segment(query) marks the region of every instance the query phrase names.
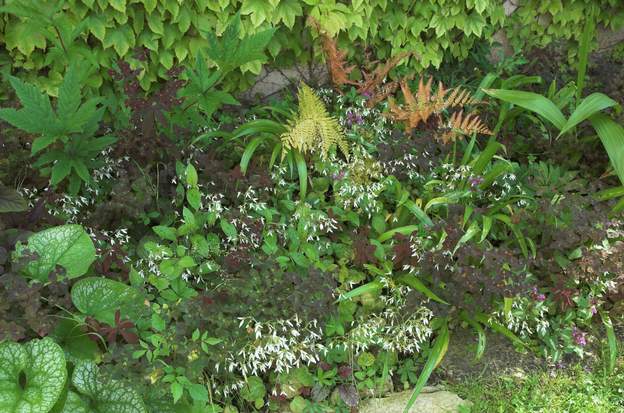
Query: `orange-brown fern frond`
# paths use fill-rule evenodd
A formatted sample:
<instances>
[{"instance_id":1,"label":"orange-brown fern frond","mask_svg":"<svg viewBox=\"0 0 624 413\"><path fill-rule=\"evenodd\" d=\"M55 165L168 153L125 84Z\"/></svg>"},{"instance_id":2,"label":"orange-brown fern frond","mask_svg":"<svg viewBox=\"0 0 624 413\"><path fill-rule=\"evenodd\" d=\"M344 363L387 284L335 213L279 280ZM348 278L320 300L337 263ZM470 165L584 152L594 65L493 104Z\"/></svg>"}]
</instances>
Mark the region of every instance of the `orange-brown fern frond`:
<instances>
[{"instance_id":1,"label":"orange-brown fern frond","mask_svg":"<svg viewBox=\"0 0 624 413\"><path fill-rule=\"evenodd\" d=\"M459 135L470 135L474 133L486 135L492 135L492 133L488 127L481 120L478 115L469 113L465 117L463 110L462 111L456 112L452 114L446 126L447 130L440 137L440 138L444 144L455 141Z\"/></svg>"},{"instance_id":2,"label":"orange-brown fern frond","mask_svg":"<svg viewBox=\"0 0 624 413\"><path fill-rule=\"evenodd\" d=\"M308 19L308 24L314 28L319 34L322 40L322 45L330 77L334 87L339 88L344 85L354 85L358 83L349 80L349 75L355 67L354 65L348 67L345 58L347 53L339 50L336 40L325 33L317 20L310 16Z\"/></svg>"},{"instance_id":3,"label":"orange-brown fern frond","mask_svg":"<svg viewBox=\"0 0 624 413\"><path fill-rule=\"evenodd\" d=\"M372 95L378 92L378 90L383 84L389 73L403 58L407 57L412 53L408 52L402 52L389 59L384 63L377 66L374 71L369 73L363 71L364 80L357 86L358 93L363 94Z\"/></svg>"},{"instance_id":4,"label":"orange-brown fern frond","mask_svg":"<svg viewBox=\"0 0 624 413\"><path fill-rule=\"evenodd\" d=\"M460 88L453 88L445 101L445 108L455 108L478 103L478 100L474 99L468 91Z\"/></svg>"}]
</instances>

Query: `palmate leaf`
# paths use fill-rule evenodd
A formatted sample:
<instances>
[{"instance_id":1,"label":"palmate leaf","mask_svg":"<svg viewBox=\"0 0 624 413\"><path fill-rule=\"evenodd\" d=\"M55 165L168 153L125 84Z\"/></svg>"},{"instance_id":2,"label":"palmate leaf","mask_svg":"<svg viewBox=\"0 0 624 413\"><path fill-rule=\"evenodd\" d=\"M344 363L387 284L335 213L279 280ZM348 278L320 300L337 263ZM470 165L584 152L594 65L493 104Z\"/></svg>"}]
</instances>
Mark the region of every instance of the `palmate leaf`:
<instances>
[{"instance_id":1,"label":"palmate leaf","mask_svg":"<svg viewBox=\"0 0 624 413\"><path fill-rule=\"evenodd\" d=\"M212 32L206 33L209 46L207 50L208 57L216 63L223 74L227 73L247 63L259 60L264 61L266 58L264 50L270 41L275 31L273 28L240 38L240 14L236 14L229 24L221 37L217 38L216 34Z\"/></svg>"},{"instance_id":2,"label":"palmate leaf","mask_svg":"<svg viewBox=\"0 0 624 413\"><path fill-rule=\"evenodd\" d=\"M23 107L19 110L8 108L0 109L0 118L12 125L29 133L44 134L53 129L52 127L56 125L56 117L52 109L49 97L43 93L34 85L28 84L13 76L9 76L9 82L13 88Z\"/></svg>"},{"instance_id":3,"label":"palmate leaf","mask_svg":"<svg viewBox=\"0 0 624 413\"><path fill-rule=\"evenodd\" d=\"M66 363L62 348L48 337L41 340L33 340L23 345L11 342L0 343L0 412L5 413L48 413L56 403L63 390L67 377Z\"/></svg>"}]
</instances>

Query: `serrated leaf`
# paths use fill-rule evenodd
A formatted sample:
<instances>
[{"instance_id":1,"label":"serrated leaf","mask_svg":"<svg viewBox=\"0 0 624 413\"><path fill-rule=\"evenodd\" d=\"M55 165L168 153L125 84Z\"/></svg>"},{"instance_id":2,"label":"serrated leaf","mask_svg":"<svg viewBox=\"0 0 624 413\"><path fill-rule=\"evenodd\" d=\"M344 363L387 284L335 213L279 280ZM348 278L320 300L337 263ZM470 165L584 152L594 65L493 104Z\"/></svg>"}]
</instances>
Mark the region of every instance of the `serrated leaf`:
<instances>
[{"instance_id":1,"label":"serrated leaf","mask_svg":"<svg viewBox=\"0 0 624 413\"><path fill-rule=\"evenodd\" d=\"M64 388L67 376L64 353L61 347L49 338L45 338L41 340L33 340L23 345L11 342L0 343L0 411L4 413L48 413L56 403ZM21 373L25 376L25 384L22 388Z\"/></svg>"},{"instance_id":2,"label":"serrated leaf","mask_svg":"<svg viewBox=\"0 0 624 413\"><path fill-rule=\"evenodd\" d=\"M80 225L71 224L53 227L30 236L26 246L20 244L16 249L16 253L20 255L27 250L36 254L38 258L27 263L23 270L24 274L41 282L46 282L50 273L59 265L63 267L68 278L78 277L86 273L91 264L95 259L95 248L90 237Z\"/></svg>"}]
</instances>

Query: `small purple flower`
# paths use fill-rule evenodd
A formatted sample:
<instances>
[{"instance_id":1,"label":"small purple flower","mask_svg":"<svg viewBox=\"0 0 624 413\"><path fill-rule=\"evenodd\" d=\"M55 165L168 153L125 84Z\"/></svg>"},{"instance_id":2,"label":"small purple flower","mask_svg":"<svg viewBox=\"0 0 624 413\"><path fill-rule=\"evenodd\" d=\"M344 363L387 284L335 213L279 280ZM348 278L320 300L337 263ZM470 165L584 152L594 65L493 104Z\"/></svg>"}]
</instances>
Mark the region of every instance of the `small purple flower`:
<instances>
[{"instance_id":1,"label":"small purple flower","mask_svg":"<svg viewBox=\"0 0 624 413\"><path fill-rule=\"evenodd\" d=\"M369 91L364 91L362 94L363 97L367 99L370 99L372 97L372 93Z\"/></svg>"},{"instance_id":2,"label":"small purple flower","mask_svg":"<svg viewBox=\"0 0 624 413\"><path fill-rule=\"evenodd\" d=\"M586 333L580 330L575 327L573 327L572 332L572 337L576 344L583 347L587 344L586 335Z\"/></svg>"},{"instance_id":3,"label":"small purple flower","mask_svg":"<svg viewBox=\"0 0 624 413\"><path fill-rule=\"evenodd\" d=\"M546 297L545 294L541 293L539 293L538 288L534 286L531 291L532 298L536 301L542 302L545 301Z\"/></svg>"},{"instance_id":4,"label":"small purple flower","mask_svg":"<svg viewBox=\"0 0 624 413\"><path fill-rule=\"evenodd\" d=\"M341 171L332 175L332 178L335 180L341 180L345 177L346 173L344 170Z\"/></svg>"},{"instance_id":5,"label":"small purple flower","mask_svg":"<svg viewBox=\"0 0 624 413\"><path fill-rule=\"evenodd\" d=\"M590 311L592 315L592 316L597 314L597 309L595 305L593 305L590 307Z\"/></svg>"},{"instance_id":6,"label":"small purple flower","mask_svg":"<svg viewBox=\"0 0 624 413\"><path fill-rule=\"evenodd\" d=\"M469 182L472 188L474 188L478 186L484 182L484 178L480 176L474 176L469 178Z\"/></svg>"}]
</instances>

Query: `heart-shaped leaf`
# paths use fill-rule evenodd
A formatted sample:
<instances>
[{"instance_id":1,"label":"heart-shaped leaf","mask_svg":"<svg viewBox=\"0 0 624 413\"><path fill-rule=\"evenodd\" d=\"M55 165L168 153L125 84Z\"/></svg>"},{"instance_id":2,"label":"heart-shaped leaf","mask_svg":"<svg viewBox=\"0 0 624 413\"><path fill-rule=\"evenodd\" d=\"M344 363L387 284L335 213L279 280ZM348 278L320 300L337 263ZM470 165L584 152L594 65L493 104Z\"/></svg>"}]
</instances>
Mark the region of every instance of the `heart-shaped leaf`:
<instances>
[{"instance_id":1,"label":"heart-shaped leaf","mask_svg":"<svg viewBox=\"0 0 624 413\"><path fill-rule=\"evenodd\" d=\"M0 213L14 212L18 212L26 210L28 206L26 202L20 195L17 191L13 189L0 184Z\"/></svg>"},{"instance_id":2,"label":"heart-shaped leaf","mask_svg":"<svg viewBox=\"0 0 624 413\"><path fill-rule=\"evenodd\" d=\"M102 277L88 277L77 282L72 289L71 294L72 301L77 309L86 315L93 317L100 322L104 322L110 325L114 325L114 315L116 310L121 310L122 314L126 315L135 313L135 309L142 301L139 296L139 291L132 287L117 281Z\"/></svg>"},{"instance_id":3,"label":"heart-shaped leaf","mask_svg":"<svg viewBox=\"0 0 624 413\"><path fill-rule=\"evenodd\" d=\"M78 364L75 368L72 378L72 384L78 392L69 391L67 397L63 410L59 413L148 413L142 399L135 390L119 381L113 380L104 380L100 375L97 365L91 361L86 361Z\"/></svg>"},{"instance_id":4,"label":"heart-shaped leaf","mask_svg":"<svg viewBox=\"0 0 624 413\"><path fill-rule=\"evenodd\" d=\"M50 273L59 265L63 267L68 278L76 278L86 273L91 264L95 259L95 248L91 239L81 225L73 224L53 227L30 236L26 246L20 244L16 249L16 253L20 255L28 251L35 253L38 258L25 265L24 272L27 276L42 282L46 282Z\"/></svg>"},{"instance_id":5,"label":"heart-shaped leaf","mask_svg":"<svg viewBox=\"0 0 624 413\"><path fill-rule=\"evenodd\" d=\"M63 349L48 337L41 340L33 340L23 345L11 342L0 343L0 411L4 413L46 413L50 411L63 391L67 377L66 364Z\"/></svg>"}]
</instances>

